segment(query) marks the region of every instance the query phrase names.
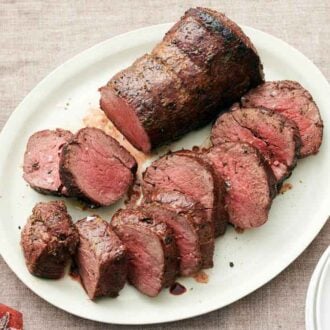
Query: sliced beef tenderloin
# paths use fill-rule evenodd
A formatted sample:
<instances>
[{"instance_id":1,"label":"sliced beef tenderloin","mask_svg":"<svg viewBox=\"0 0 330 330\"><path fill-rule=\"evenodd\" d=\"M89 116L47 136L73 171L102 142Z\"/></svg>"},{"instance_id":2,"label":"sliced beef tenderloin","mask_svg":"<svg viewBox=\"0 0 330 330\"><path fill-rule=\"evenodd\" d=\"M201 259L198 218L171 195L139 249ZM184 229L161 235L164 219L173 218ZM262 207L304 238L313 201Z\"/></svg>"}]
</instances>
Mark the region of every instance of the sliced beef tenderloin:
<instances>
[{"instance_id":1,"label":"sliced beef tenderloin","mask_svg":"<svg viewBox=\"0 0 330 330\"><path fill-rule=\"evenodd\" d=\"M188 10L181 20L171 28L164 38L162 43L156 46L151 55L145 55L139 59L130 67L120 72L111 79L106 86L100 89L101 95L100 106L109 118L136 148L148 152L155 147L178 138L184 134L209 122L217 115L223 106L227 105L240 98L247 90L263 81L263 75L259 57L250 41L239 28L236 24L230 21L223 15L208 11L202 8Z\"/></svg>"},{"instance_id":2,"label":"sliced beef tenderloin","mask_svg":"<svg viewBox=\"0 0 330 330\"><path fill-rule=\"evenodd\" d=\"M128 255L128 281L142 293L152 297L157 296L162 288L172 285L178 272L178 256L177 249L172 230L164 222L159 222L156 218L152 217L141 208L135 209L123 209L116 212L112 219L111 225L115 232L126 246Z\"/></svg>"},{"instance_id":3,"label":"sliced beef tenderloin","mask_svg":"<svg viewBox=\"0 0 330 330\"><path fill-rule=\"evenodd\" d=\"M268 164L254 147L248 144L233 142L228 142L213 147L208 151L207 156L212 163L214 168L224 178L227 188L227 194L226 199L229 215L229 221L236 227L243 229L259 226L266 222L271 204L275 194L275 186L276 180L271 169Z\"/></svg>"},{"instance_id":4,"label":"sliced beef tenderloin","mask_svg":"<svg viewBox=\"0 0 330 330\"><path fill-rule=\"evenodd\" d=\"M205 208L207 215L208 222L213 226L214 233L218 236L217 223L218 194L219 192L218 182L213 172L208 165L201 162L200 159L177 153L172 153L162 157L151 164L143 174L142 190L146 197L155 190L162 190L177 191L189 196L201 204Z\"/></svg>"},{"instance_id":5,"label":"sliced beef tenderloin","mask_svg":"<svg viewBox=\"0 0 330 330\"><path fill-rule=\"evenodd\" d=\"M41 277L53 279L58 279L63 275L65 267L71 257L74 253L79 240L78 233L72 222L71 218L67 211L65 204L61 201L39 202L33 209L32 213L22 231L21 238L21 242L27 267L31 274Z\"/></svg>"},{"instance_id":6,"label":"sliced beef tenderloin","mask_svg":"<svg viewBox=\"0 0 330 330\"><path fill-rule=\"evenodd\" d=\"M107 296L116 297L125 284L127 275L127 255L125 247L106 221L97 216L89 216L75 223L79 234L80 243L75 255L75 259L83 285L90 299L94 299L103 296Z\"/></svg>"},{"instance_id":7,"label":"sliced beef tenderloin","mask_svg":"<svg viewBox=\"0 0 330 330\"><path fill-rule=\"evenodd\" d=\"M29 138L24 156L23 175L24 180L34 189L44 194L63 195L67 194L66 190L60 178L59 171L60 156L63 146L72 139L73 135L70 131L60 129L54 130L45 130L36 132Z\"/></svg>"},{"instance_id":8,"label":"sliced beef tenderloin","mask_svg":"<svg viewBox=\"0 0 330 330\"><path fill-rule=\"evenodd\" d=\"M242 105L245 107L264 107L279 113L292 120L297 124L302 140L302 145L300 151L300 157L305 157L317 153L321 145L323 133L323 123L318 108L309 92L305 89L297 82L286 80L281 81L267 82L248 92L241 100Z\"/></svg>"},{"instance_id":9,"label":"sliced beef tenderloin","mask_svg":"<svg viewBox=\"0 0 330 330\"><path fill-rule=\"evenodd\" d=\"M63 147L60 164L60 177L70 195L78 197L84 200L91 205L98 206L107 206L114 203L123 197L133 183L137 166L136 162L132 155L114 139L99 129L95 128L84 128L79 130L72 140Z\"/></svg>"},{"instance_id":10,"label":"sliced beef tenderloin","mask_svg":"<svg viewBox=\"0 0 330 330\"><path fill-rule=\"evenodd\" d=\"M180 273L183 275L191 275L195 273L201 268L209 268L213 267L214 239L213 228L207 220L207 215L203 206L188 196L176 191L167 191L162 190L155 191L148 196L149 200L145 201L147 211L160 220L166 223L173 230L180 258Z\"/></svg>"},{"instance_id":11,"label":"sliced beef tenderloin","mask_svg":"<svg viewBox=\"0 0 330 330\"><path fill-rule=\"evenodd\" d=\"M266 109L256 108L247 108L225 113L219 116L212 129L211 138L214 145L229 142L246 142L257 148L267 161L271 167L278 182L281 183L285 178L289 176L296 164L299 153L301 142L299 131L295 123L282 115Z\"/></svg>"},{"instance_id":12,"label":"sliced beef tenderloin","mask_svg":"<svg viewBox=\"0 0 330 330\"><path fill-rule=\"evenodd\" d=\"M195 147L194 150L183 149L175 152L178 155L182 155L196 159L199 163L205 167L211 172L214 179L216 183L216 207L214 212L214 216L215 238L225 233L228 221L228 214L225 201L226 191L225 183L223 179L218 172L214 170L212 165L205 156L203 150Z\"/></svg>"}]
</instances>

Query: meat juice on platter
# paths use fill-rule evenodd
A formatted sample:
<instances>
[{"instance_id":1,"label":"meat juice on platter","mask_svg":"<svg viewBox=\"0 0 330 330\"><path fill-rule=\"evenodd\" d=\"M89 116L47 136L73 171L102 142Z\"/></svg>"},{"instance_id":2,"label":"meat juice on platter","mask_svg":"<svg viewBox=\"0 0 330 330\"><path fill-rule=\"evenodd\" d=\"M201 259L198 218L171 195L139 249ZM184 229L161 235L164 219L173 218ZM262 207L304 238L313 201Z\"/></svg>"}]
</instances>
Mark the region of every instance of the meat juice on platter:
<instances>
[{"instance_id":1,"label":"meat juice on platter","mask_svg":"<svg viewBox=\"0 0 330 330\"><path fill-rule=\"evenodd\" d=\"M240 28L223 14L210 9L197 7L187 10L184 15L166 34L161 42L148 54L143 55L130 66L114 75L105 86L100 88L100 108L90 109L83 121L86 127L75 133L62 129L40 131L33 134L28 141L24 157L23 176L27 183L39 193L83 200L88 207L109 206L128 196L128 200L123 208L116 211L111 219L103 219L97 215L88 216L73 223L63 201L53 201L37 204L22 231L21 243L28 270L35 276L57 279L63 276L65 267L71 259L76 267L72 276L79 278L89 298L94 300L101 296L116 297L127 281L143 294L155 298L165 287L174 295L180 295L188 290L176 280L180 276L191 276L202 285L208 282L209 276L204 270L213 267L215 238L224 235L228 222L239 232L261 226L267 221L270 208L278 190L282 193L293 187L283 181L290 176L299 159L317 153L322 141L323 123L318 109L309 92L296 82L288 81L264 82L263 67L256 48ZM214 121L210 138L190 150L168 151L156 148L177 140L185 134ZM143 167L160 153L160 157Z\"/></svg>"},{"instance_id":2,"label":"meat juice on platter","mask_svg":"<svg viewBox=\"0 0 330 330\"><path fill-rule=\"evenodd\" d=\"M170 288L169 292L174 295L180 295L186 292L187 290L183 285L177 282L175 282Z\"/></svg>"}]
</instances>

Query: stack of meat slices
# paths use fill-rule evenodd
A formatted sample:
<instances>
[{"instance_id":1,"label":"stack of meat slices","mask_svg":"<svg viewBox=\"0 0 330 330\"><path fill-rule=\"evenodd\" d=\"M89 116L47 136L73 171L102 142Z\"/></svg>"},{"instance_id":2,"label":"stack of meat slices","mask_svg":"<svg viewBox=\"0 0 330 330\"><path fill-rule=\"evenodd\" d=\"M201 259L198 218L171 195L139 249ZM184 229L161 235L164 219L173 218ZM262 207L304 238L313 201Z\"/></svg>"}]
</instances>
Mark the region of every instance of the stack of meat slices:
<instances>
[{"instance_id":1,"label":"stack of meat slices","mask_svg":"<svg viewBox=\"0 0 330 330\"><path fill-rule=\"evenodd\" d=\"M98 128L82 128L74 135L70 132L62 129L38 131L29 138L24 158L24 179L36 190L42 193L70 197L76 197L84 201L91 207L111 205L123 197L133 183L137 166L135 159L114 139Z\"/></svg>"},{"instance_id":2,"label":"stack of meat slices","mask_svg":"<svg viewBox=\"0 0 330 330\"><path fill-rule=\"evenodd\" d=\"M219 116L212 129L211 138L214 146L207 152L207 157L226 182L227 189L226 204L228 209L230 222L237 227L246 228L259 226L266 221L272 198L275 196L275 188L279 188L284 180L289 177L297 163L297 159L317 153L321 145L323 126L319 111L310 94L299 83L291 81L278 81L276 82L267 82L250 91L241 99L241 103L234 104L229 111Z\"/></svg>"},{"instance_id":3,"label":"stack of meat slices","mask_svg":"<svg viewBox=\"0 0 330 330\"><path fill-rule=\"evenodd\" d=\"M145 171L142 184L143 196L142 204L119 211L114 215L111 224L113 229L126 246L128 257L128 279L139 291L150 296L156 296L163 287L171 286L177 275L188 276L192 275L203 269L213 267L213 258L215 242L215 237L225 233L228 216L225 206L225 189L224 182L215 172L208 162L203 161L201 157L189 151L182 151L166 155L155 161Z\"/></svg>"}]
</instances>

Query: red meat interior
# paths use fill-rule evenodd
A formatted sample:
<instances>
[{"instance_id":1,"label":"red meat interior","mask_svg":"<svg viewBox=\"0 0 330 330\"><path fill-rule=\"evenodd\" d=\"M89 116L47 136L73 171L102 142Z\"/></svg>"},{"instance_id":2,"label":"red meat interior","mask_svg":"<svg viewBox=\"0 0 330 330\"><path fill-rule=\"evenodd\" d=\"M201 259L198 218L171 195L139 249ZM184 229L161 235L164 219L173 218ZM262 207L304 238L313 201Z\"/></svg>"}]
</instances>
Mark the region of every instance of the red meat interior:
<instances>
[{"instance_id":1,"label":"red meat interior","mask_svg":"<svg viewBox=\"0 0 330 330\"><path fill-rule=\"evenodd\" d=\"M146 153L150 152L151 146L148 136L141 124L134 110L124 99L117 96L111 88L107 87L103 87L101 90L101 107L107 116L119 130L128 140L133 146L142 151Z\"/></svg>"}]
</instances>

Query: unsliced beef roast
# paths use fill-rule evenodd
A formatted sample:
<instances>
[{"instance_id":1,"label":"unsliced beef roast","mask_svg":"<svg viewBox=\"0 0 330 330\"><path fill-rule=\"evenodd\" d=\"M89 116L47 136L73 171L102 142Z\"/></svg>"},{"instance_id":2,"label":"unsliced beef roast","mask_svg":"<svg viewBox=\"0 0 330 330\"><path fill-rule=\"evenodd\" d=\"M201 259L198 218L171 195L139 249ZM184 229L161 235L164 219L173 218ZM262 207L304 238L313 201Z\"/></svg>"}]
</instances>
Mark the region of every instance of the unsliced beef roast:
<instances>
[{"instance_id":1,"label":"unsliced beef roast","mask_svg":"<svg viewBox=\"0 0 330 330\"><path fill-rule=\"evenodd\" d=\"M29 138L24 156L23 177L27 183L28 182L31 187L39 192L46 194L62 195L62 194L66 195L66 190L60 178L59 171L60 154L63 147L73 136L71 132L61 129L54 130L44 130L35 133Z\"/></svg>"},{"instance_id":2,"label":"unsliced beef roast","mask_svg":"<svg viewBox=\"0 0 330 330\"><path fill-rule=\"evenodd\" d=\"M208 151L207 156L212 163L215 170L219 172L226 182L227 190L226 202L229 214L229 220L234 226L242 229L261 226L267 220L269 211L275 192L275 186L276 180L271 169L268 164L254 147L248 144L233 142L228 142L213 147Z\"/></svg>"},{"instance_id":3,"label":"unsliced beef roast","mask_svg":"<svg viewBox=\"0 0 330 330\"><path fill-rule=\"evenodd\" d=\"M272 169L279 183L289 176L296 163L300 148L301 141L298 129L295 123L282 115L266 109L256 108L245 108L221 114L212 128L211 139L214 145L220 144L226 142L246 142L256 147L268 162Z\"/></svg>"},{"instance_id":4,"label":"unsliced beef roast","mask_svg":"<svg viewBox=\"0 0 330 330\"><path fill-rule=\"evenodd\" d=\"M75 255L75 259L83 285L89 297L92 299L102 296L107 296L116 297L125 284L127 275L127 258L126 249L119 238L113 231L108 223L104 220L97 216L89 216L75 223L79 233L80 244Z\"/></svg>"},{"instance_id":5,"label":"unsliced beef roast","mask_svg":"<svg viewBox=\"0 0 330 330\"><path fill-rule=\"evenodd\" d=\"M127 249L128 257L128 280L133 285L142 293L152 297L158 295L162 288L170 286L174 281L178 271L178 258L177 249L172 230L164 223L152 218L141 208L137 209L123 209L116 212L112 219L111 225L116 233L125 245Z\"/></svg>"},{"instance_id":6,"label":"unsliced beef roast","mask_svg":"<svg viewBox=\"0 0 330 330\"><path fill-rule=\"evenodd\" d=\"M155 191L149 195L149 200L144 209L159 220L164 222L173 230L180 258L180 273L183 275L190 275L195 273L201 268L209 268L213 266L214 238L212 227L207 220L207 215L203 206L186 195L176 191Z\"/></svg>"},{"instance_id":7,"label":"unsliced beef roast","mask_svg":"<svg viewBox=\"0 0 330 330\"><path fill-rule=\"evenodd\" d=\"M178 153L172 153L166 155L155 161L147 168L143 174L142 190L145 196L153 193L154 189L161 190L177 191L189 196L201 204L206 210L208 220L215 231L217 220L217 212L219 193L218 182L213 172L208 165L201 162L198 158L192 157Z\"/></svg>"},{"instance_id":8,"label":"unsliced beef roast","mask_svg":"<svg viewBox=\"0 0 330 330\"><path fill-rule=\"evenodd\" d=\"M264 107L282 114L296 123L300 133L302 141L302 145L300 151L300 157L305 157L317 153L321 145L323 132L323 123L318 108L309 92L305 89L297 82L285 80L283 81L279 81L267 82L248 92L241 100L242 105L245 107Z\"/></svg>"},{"instance_id":9,"label":"unsliced beef roast","mask_svg":"<svg viewBox=\"0 0 330 330\"><path fill-rule=\"evenodd\" d=\"M100 106L107 116L135 147L145 152L149 152L153 148L170 141L177 139L186 133L205 124L213 119L223 107L240 98L245 92L261 83L263 79L262 66L256 50L249 39L235 23L231 21L223 14L204 8L195 8L187 11L180 21L167 32L162 42L156 46L150 55L145 55L136 61L128 68L116 74L104 87L100 88L101 95Z\"/></svg>"},{"instance_id":10,"label":"unsliced beef roast","mask_svg":"<svg viewBox=\"0 0 330 330\"><path fill-rule=\"evenodd\" d=\"M117 141L99 129L95 128L84 128L79 130L72 140L63 147L60 165L60 176L70 195L78 197L86 201L91 205L100 206L107 206L112 204L119 200L128 190L133 183L137 165L135 160L126 149L119 145Z\"/></svg>"},{"instance_id":11,"label":"unsliced beef roast","mask_svg":"<svg viewBox=\"0 0 330 330\"><path fill-rule=\"evenodd\" d=\"M41 277L53 279L58 279L63 275L65 266L75 251L79 240L78 233L72 222L71 218L67 211L65 204L61 201L39 202L33 209L32 213L22 231L21 238L21 245L23 249L25 260L29 271L34 275Z\"/></svg>"}]
</instances>

